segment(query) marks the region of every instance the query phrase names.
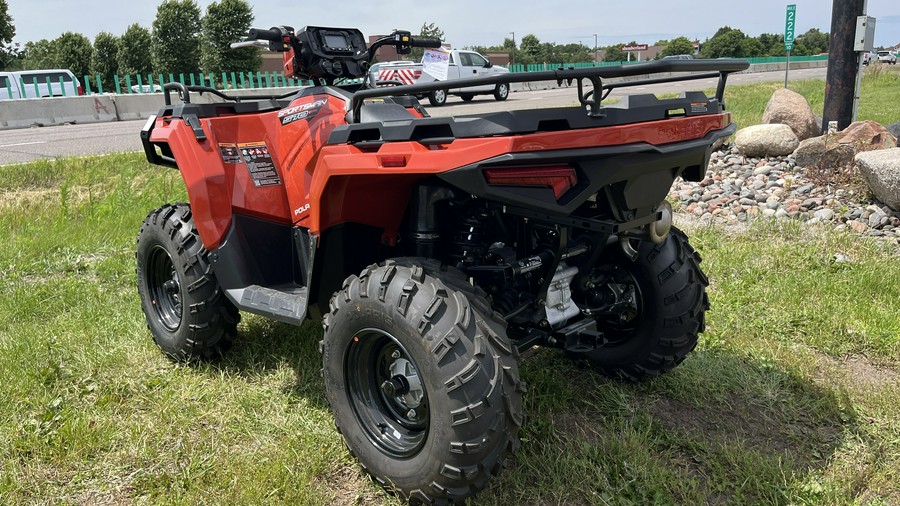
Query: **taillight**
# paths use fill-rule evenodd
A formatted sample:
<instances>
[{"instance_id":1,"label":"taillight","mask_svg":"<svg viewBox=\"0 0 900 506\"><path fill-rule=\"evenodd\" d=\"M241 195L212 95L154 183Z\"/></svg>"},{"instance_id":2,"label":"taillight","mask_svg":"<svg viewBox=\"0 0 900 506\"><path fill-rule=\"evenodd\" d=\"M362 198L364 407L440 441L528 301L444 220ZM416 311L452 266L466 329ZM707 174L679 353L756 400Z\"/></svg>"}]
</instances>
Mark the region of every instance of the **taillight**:
<instances>
[{"instance_id":1,"label":"taillight","mask_svg":"<svg viewBox=\"0 0 900 506\"><path fill-rule=\"evenodd\" d=\"M84 94L83 88L82 87L80 83L79 82L77 89L78 94L79 96L83 96Z\"/></svg>"},{"instance_id":2,"label":"taillight","mask_svg":"<svg viewBox=\"0 0 900 506\"><path fill-rule=\"evenodd\" d=\"M490 169L484 171L488 184L502 186L517 186L544 187L552 189L555 197L559 199L577 183L577 176L574 168L566 166L554 167L516 168Z\"/></svg>"},{"instance_id":3,"label":"taillight","mask_svg":"<svg viewBox=\"0 0 900 506\"><path fill-rule=\"evenodd\" d=\"M389 155L385 156L381 156L380 159L382 167L389 168L398 168L405 167L407 164L406 157L402 155Z\"/></svg>"}]
</instances>

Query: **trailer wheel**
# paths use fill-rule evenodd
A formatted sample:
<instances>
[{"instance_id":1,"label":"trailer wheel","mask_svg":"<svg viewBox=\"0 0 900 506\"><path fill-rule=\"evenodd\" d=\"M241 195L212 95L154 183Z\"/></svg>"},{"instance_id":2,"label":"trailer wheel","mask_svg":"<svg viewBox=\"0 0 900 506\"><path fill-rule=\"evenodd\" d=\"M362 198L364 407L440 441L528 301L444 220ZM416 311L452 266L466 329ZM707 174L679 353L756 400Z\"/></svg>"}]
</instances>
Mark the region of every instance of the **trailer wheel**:
<instances>
[{"instance_id":1,"label":"trailer wheel","mask_svg":"<svg viewBox=\"0 0 900 506\"><path fill-rule=\"evenodd\" d=\"M705 311L710 307L706 291L708 280L700 267L701 258L690 245L684 233L673 227L666 241L658 245L648 241L641 241L636 260L631 262L618 247L607 262L594 270L594 276L607 292L606 300L616 299L619 304L618 316L598 319L598 326L608 340L606 345L596 350L568 354L574 358L585 359L606 376L634 381L657 376L672 369L682 362L697 344L698 334L704 330Z\"/></svg>"},{"instance_id":2,"label":"trailer wheel","mask_svg":"<svg viewBox=\"0 0 900 506\"><path fill-rule=\"evenodd\" d=\"M429 101L431 105L437 107L442 106L446 103L447 97L447 90L436 90L431 92L428 96Z\"/></svg>"},{"instance_id":3,"label":"trailer wheel","mask_svg":"<svg viewBox=\"0 0 900 506\"><path fill-rule=\"evenodd\" d=\"M137 238L136 269L139 296L148 327L155 342L167 355L177 360L192 360L216 356L229 345L236 332L239 315L237 308L224 297L193 222L190 207L184 203L164 206L150 213L142 224Z\"/></svg>"},{"instance_id":4,"label":"trailer wheel","mask_svg":"<svg viewBox=\"0 0 900 506\"><path fill-rule=\"evenodd\" d=\"M509 94L509 85L505 83L497 85L494 91L494 96L497 101L503 101L507 99Z\"/></svg>"},{"instance_id":5,"label":"trailer wheel","mask_svg":"<svg viewBox=\"0 0 900 506\"><path fill-rule=\"evenodd\" d=\"M321 345L327 398L335 414L335 423L350 451L376 482L413 503L438 504L461 502L481 489L503 469L505 461L518 447L518 429L523 420L522 405L523 384L519 379L516 348L507 340L504 321L491 312L482 292L472 287L460 272L423 259L401 259L365 269L359 276L351 276L333 297L324 321L325 333Z\"/></svg>"}]
</instances>

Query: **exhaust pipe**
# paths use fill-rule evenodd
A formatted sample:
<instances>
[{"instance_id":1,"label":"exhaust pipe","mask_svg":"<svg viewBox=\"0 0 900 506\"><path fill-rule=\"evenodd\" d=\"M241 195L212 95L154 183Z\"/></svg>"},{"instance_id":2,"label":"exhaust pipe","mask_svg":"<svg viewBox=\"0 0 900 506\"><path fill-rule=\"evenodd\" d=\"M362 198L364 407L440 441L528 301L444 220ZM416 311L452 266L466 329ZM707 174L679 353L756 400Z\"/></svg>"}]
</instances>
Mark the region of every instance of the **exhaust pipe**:
<instances>
[{"instance_id":1,"label":"exhaust pipe","mask_svg":"<svg viewBox=\"0 0 900 506\"><path fill-rule=\"evenodd\" d=\"M645 226L639 229L633 230L619 236L618 240L624 254L633 261L638 257L638 251L635 246L631 241L635 239L644 240L648 239L655 244L661 244L666 241L673 226L674 219L673 212L671 205L668 201L663 200L658 207L656 211L661 213L660 219Z\"/></svg>"},{"instance_id":2,"label":"exhaust pipe","mask_svg":"<svg viewBox=\"0 0 900 506\"><path fill-rule=\"evenodd\" d=\"M673 226L673 212L671 204L667 200L663 200L657 210L662 213L660 219L652 223L647 226L647 232L651 241L656 244L661 244L666 240Z\"/></svg>"}]
</instances>

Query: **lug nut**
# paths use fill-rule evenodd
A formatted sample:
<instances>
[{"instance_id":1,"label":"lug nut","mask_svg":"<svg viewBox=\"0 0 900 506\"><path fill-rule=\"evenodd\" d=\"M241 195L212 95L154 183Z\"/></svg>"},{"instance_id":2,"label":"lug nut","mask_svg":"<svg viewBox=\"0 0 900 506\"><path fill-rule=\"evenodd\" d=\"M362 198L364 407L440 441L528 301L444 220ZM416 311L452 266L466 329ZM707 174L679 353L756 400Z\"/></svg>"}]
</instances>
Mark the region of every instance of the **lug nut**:
<instances>
[{"instance_id":1,"label":"lug nut","mask_svg":"<svg viewBox=\"0 0 900 506\"><path fill-rule=\"evenodd\" d=\"M392 397L396 396L396 388L394 384L391 380L387 380L382 383L381 388L384 394L389 397Z\"/></svg>"},{"instance_id":2,"label":"lug nut","mask_svg":"<svg viewBox=\"0 0 900 506\"><path fill-rule=\"evenodd\" d=\"M401 354L399 350L395 350L392 354L391 357L396 360L400 358Z\"/></svg>"},{"instance_id":3,"label":"lug nut","mask_svg":"<svg viewBox=\"0 0 900 506\"><path fill-rule=\"evenodd\" d=\"M410 409L407 413L407 418L412 419L416 418L417 414L416 410L414 409Z\"/></svg>"}]
</instances>

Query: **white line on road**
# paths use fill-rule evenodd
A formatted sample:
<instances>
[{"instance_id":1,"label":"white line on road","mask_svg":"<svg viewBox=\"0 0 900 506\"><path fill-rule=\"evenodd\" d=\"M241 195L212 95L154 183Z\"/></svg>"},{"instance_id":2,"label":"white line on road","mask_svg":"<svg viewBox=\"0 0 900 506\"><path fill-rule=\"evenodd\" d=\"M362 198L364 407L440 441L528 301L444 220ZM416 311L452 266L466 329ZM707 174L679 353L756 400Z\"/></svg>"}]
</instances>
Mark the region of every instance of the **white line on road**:
<instances>
[{"instance_id":1,"label":"white line on road","mask_svg":"<svg viewBox=\"0 0 900 506\"><path fill-rule=\"evenodd\" d=\"M35 141L33 142L16 143L14 144L0 145L0 148L4 148L21 146L32 145L43 144L47 142L45 141Z\"/></svg>"}]
</instances>

